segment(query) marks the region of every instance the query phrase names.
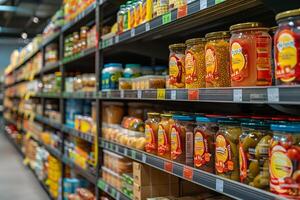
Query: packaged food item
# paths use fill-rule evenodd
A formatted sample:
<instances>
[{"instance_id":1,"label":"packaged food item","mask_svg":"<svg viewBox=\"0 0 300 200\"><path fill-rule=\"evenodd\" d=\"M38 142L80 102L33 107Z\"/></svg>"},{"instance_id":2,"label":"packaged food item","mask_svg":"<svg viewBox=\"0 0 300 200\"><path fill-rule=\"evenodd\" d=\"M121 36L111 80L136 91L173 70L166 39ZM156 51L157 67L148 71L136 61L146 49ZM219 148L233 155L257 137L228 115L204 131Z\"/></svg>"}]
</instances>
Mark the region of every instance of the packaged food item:
<instances>
[{"instance_id":1,"label":"packaged food item","mask_svg":"<svg viewBox=\"0 0 300 200\"><path fill-rule=\"evenodd\" d=\"M215 166L216 174L218 175L232 180L239 181L240 178L239 173L239 154L238 152L239 138L242 133L239 121L228 119L223 119L218 121L219 125L219 130L216 135L215 144Z\"/></svg>"},{"instance_id":2,"label":"packaged food item","mask_svg":"<svg viewBox=\"0 0 300 200\"><path fill-rule=\"evenodd\" d=\"M213 118L198 116L200 117L196 117L196 127L194 130L194 167L214 174L215 156L215 152L214 141L217 131L218 133L219 128L217 122L218 118Z\"/></svg>"},{"instance_id":3,"label":"packaged food item","mask_svg":"<svg viewBox=\"0 0 300 200\"><path fill-rule=\"evenodd\" d=\"M230 64L229 47L230 47L229 43L230 33L228 32L214 32L206 34L206 36L207 42L205 48L205 52L206 74L206 86L207 88L218 87L230 87Z\"/></svg>"},{"instance_id":4,"label":"packaged food item","mask_svg":"<svg viewBox=\"0 0 300 200\"><path fill-rule=\"evenodd\" d=\"M190 116L180 115L173 115L173 119L175 122L171 127L171 160L184 164L191 166L193 166L193 141L194 121L194 117Z\"/></svg>"},{"instance_id":5,"label":"packaged food item","mask_svg":"<svg viewBox=\"0 0 300 200\"><path fill-rule=\"evenodd\" d=\"M132 79L130 78L119 78L119 90L128 90L133 89L132 86Z\"/></svg>"},{"instance_id":6,"label":"packaged food item","mask_svg":"<svg viewBox=\"0 0 300 200\"><path fill-rule=\"evenodd\" d=\"M170 85L176 88L184 88L185 86L185 51L186 47L185 44L180 43L178 44L174 44L169 46L170 53L169 60L169 79Z\"/></svg>"},{"instance_id":7,"label":"packaged food item","mask_svg":"<svg viewBox=\"0 0 300 200\"><path fill-rule=\"evenodd\" d=\"M205 88L205 78L206 74L205 57L205 45L206 41L205 38L193 38L195 39L190 39L186 41L186 46L187 48L185 54L185 84L186 88Z\"/></svg>"},{"instance_id":8,"label":"packaged food item","mask_svg":"<svg viewBox=\"0 0 300 200\"><path fill-rule=\"evenodd\" d=\"M157 17L166 13L169 11L169 3L168 1L170 0L153 0L153 18Z\"/></svg>"},{"instance_id":9,"label":"packaged food item","mask_svg":"<svg viewBox=\"0 0 300 200\"><path fill-rule=\"evenodd\" d=\"M243 133L240 137L239 148L240 175L240 182L245 183L257 188L264 189L268 189L270 176L269 175L269 150L271 142L272 137L272 133L270 130L270 125L261 121L253 120L241 123Z\"/></svg>"},{"instance_id":10,"label":"packaged food item","mask_svg":"<svg viewBox=\"0 0 300 200\"><path fill-rule=\"evenodd\" d=\"M146 137L145 151L149 153L155 154L157 153L158 139L157 134L158 136L158 125L160 121L160 114L158 113L148 113L148 118L145 122L145 139Z\"/></svg>"},{"instance_id":11,"label":"packaged food item","mask_svg":"<svg viewBox=\"0 0 300 200\"><path fill-rule=\"evenodd\" d=\"M82 28L81 26L80 33L80 45L79 49L80 47L79 51L83 50L87 48L87 35L89 28L87 26L83 26Z\"/></svg>"},{"instance_id":12,"label":"packaged food item","mask_svg":"<svg viewBox=\"0 0 300 200\"><path fill-rule=\"evenodd\" d=\"M137 78L134 81L134 89L144 90L147 89L154 89L165 88L166 80L165 81L165 76L156 76L150 75L148 76L144 76Z\"/></svg>"},{"instance_id":13,"label":"packaged food item","mask_svg":"<svg viewBox=\"0 0 300 200\"><path fill-rule=\"evenodd\" d=\"M122 119L124 115L124 104L119 102L106 102L102 104L103 106L102 118L103 122L110 124L120 124Z\"/></svg>"},{"instance_id":14,"label":"packaged food item","mask_svg":"<svg viewBox=\"0 0 300 200\"><path fill-rule=\"evenodd\" d=\"M158 149L157 151L158 155L162 157L167 159L171 159L171 137L170 132L171 128L174 123L174 121L171 114L161 114L161 120L158 127Z\"/></svg>"},{"instance_id":15,"label":"packaged food item","mask_svg":"<svg viewBox=\"0 0 300 200\"><path fill-rule=\"evenodd\" d=\"M278 85L290 85L299 84L300 80L300 63L299 59L300 49L300 35L299 31L300 23L298 19L300 15L300 9L292 10L280 13L276 16L276 20L279 26L274 38L275 55L276 79Z\"/></svg>"},{"instance_id":16,"label":"packaged food item","mask_svg":"<svg viewBox=\"0 0 300 200\"><path fill-rule=\"evenodd\" d=\"M122 77L123 71L122 64L118 63L110 63L104 65L104 69L102 71L102 90L114 89L118 89L119 88L118 84L119 82L119 78Z\"/></svg>"},{"instance_id":17,"label":"packaged food item","mask_svg":"<svg viewBox=\"0 0 300 200\"><path fill-rule=\"evenodd\" d=\"M274 135L271 141L270 154L270 160L269 164L270 170L270 188L271 192L281 195L286 198L293 199L297 199L300 194L299 186L300 186L299 176L300 178L300 152L299 148L300 136L300 127L299 123L286 123L284 124L272 124L271 129Z\"/></svg>"},{"instance_id":18,"label":"packaged food item","mask_svg":"<svg viewBox=\"0 0 300 200\"><path fill-rule=\"evenodd\" d=\"M142 4L141 13L140 18L141 16L141 23L144 23L151 20L152 19L153 9L153 0L142 0Z\"/></svg>"},{"instance_id":19,"label":"packaged food item","mask_svg":"<svg viewBox=\"0 0 300 200\"><path fill-rule=\"evenodd\" d=\"M141 20L142 8L143 0L137 0L135 6L134 10L135 20L135 26L137 26L141 24Z\"/></svg>"},{"instance_id":20,"label":"packaged food item","mask_svg":"<svg viewBox=\"0 0 300 200\"><path fill-rule=\"evenodd\" d=\"M122 184L122 177L118 174L111 170L103 166L102 167L102 179L109 184L114 187L118 190L121 190Z\"/></svg>"},{"instance_id":21,"label":"packaged food item","mask_svg":"<svg viewBox=\"0 0 300 200\"><path fill-rule=\"evenodd\" d=\"M131 160L122 156L106 150L103 150L104 156L104 166L110 169L119 174L128 173L128 172L132 172L132 161L129 161Z\"/></svg>"},{"instance_id":22,"label":"packaged food item","mask_svg":"<svg viewBox=\"0 0 300 200\"><path fill-rule=\"evenodd\" d=\"M123 23L123 30L124 32L129 30L129 18L131 3L131 1L127 1L126 6L124 8Z\"/></svg>"},{"instance_id":23,"label":"packaged food item","mask_svg":"<svg viewBox=\"0 0 300 200\"><path fill-rule=\"evenodd\" d=\"M131 78L140 77L142 73L141 72L141 65L139 64L126 64L125 66L124 73L124 77L127 78Z\"/></svg>"},{"instance_id":24,"label":"packaged food item","mask_svg":"<svg viewBox=\"0 0 300 200\"><path fill-rule=\"evenodd\" d=\"M174 9L178 8L187 4L187 1L185 0L169 0L169 9L170 11Z\"/></svg>"},{"instance_id":25,"label":"packaged food item","mask_svg":"<svg viewBox=\"0 0 300 200\"><path fill-rule=\"evenodd\" d=\"M134 0L132 1L131 2L129 6L128 4L129 9L128 7L129 15L128 13L129 18L128 16L129 27L127 28L131 29L135 27L135 11L136 1Z\"/></svg>"},{"instance_id":26,"label":"packaged food item","mask_svg":"<svg viewBox=\"0 0 300 200\"><path fill-rule=\"evenodd\" d=\"M122 33L124 30L124 18L126 5L121 5L119 10L117 14L118 31L118 34Z\"/></svg>"},{"instance_id":27,"label":"packaged food item","mask_svg":"<svg viewBox=\"0 0 300 200\"><path fill-rule=\"evenodd\" d=\"M143 103L128 103L128 115L132 117L140 118L141 119L146 119L144 118L148 117L143 114L148 112L144 112L150 107L151 107L151 105Z\"/></svg>"},{"instance_id":28,"label":"packaged food item","mask_svg":"<svg viewBox=\"0 0 300 200\"><path fill-rule=\"evenodd\" d=\"M134 131L144 132L145 127L144 124L143 120L140 119L135 117L124 117L122 121L122 124L121 124L123 128L128 129Z\"/></svg>"},{"instance_id":29,"label":"packaged food item","mask_svg":"<svg viewBox=\"0 0 300 200\"><path fill-rule=\"evenodd\" d=\"M260 23L256 22L249 22L247 23L237 24L230 27L230 30L232 35L230 41L230 48L231 70L231 86L235 87L238 86L266 86L271 85L271 49L272 43L271 38L268 32L269 29L265 27Z\"/></svg>"}]
</instances>

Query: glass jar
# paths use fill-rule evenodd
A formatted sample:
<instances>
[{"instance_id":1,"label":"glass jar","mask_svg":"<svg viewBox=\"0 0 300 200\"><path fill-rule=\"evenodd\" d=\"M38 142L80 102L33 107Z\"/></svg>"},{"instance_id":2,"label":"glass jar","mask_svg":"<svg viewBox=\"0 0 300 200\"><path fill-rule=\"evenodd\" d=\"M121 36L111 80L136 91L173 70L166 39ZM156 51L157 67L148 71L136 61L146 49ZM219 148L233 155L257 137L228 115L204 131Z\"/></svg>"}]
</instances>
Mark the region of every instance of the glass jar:
<instances>
[{"instance_id":1,"label":"glass jar","mask_svg":"<svg viewBox=\"0 0 300 200\"><path fill-rule=\"evenodd\" d=\"M274 44L273 40L274 42L274 37L278 28L278 26L274 26L276 27L271 27L269 31L269 33L272 39L272 42L273 46L272 44L271 63L271 69L272 81L272 85L276 85L275 70L275 60L274 56L275 48Z\"/></svg>"},{"instance_id":2,"label":"glass jar","mask_svg":"<svg viewBox=\"0 0 300 200\"><path fill-rule=\"evenodd\" d=\"M186 5L187 1L186 3L186 0L169 0L169 10L171 11L172 10L180 7Z\"/></svg>"},{"instance_id":3,"label":"glass jar","mask_svg":"<svg viewBox=\"0 0 300 200\"><path fill-rule=\"evenodd\" d=\"M78 46L80 39L79 41L80 37L78 32L74 32L73 35L73 46L72 51L73 55L78 53L80 51L79 47L80 49L79 44Z\"/></svg>"},{"instance_id":4,"label":"glass jar","mask_svg":"<svg viewBox=\"0 0 300 200\"><path fill-rule=\"evenodd\" d=\"M232 35L230 41L230 50L231 72L231 87L248 86L266 86L271 85L271 50L272 42L271 37L268 33L269 29L265 27L260 23L256 22L249 22L247 23L237 24L230 27L230 30Z\"/></svg>"},{"instance_id":5,"label":"glass jar","mask_svg":"<svg viewBox=\"0 0 300 200\"><path fill-rule=\"evenodd\" d=\"M300 123L286 123L284 124L272 124L271 129L274 135L271 141L270 154L270 191L277 194L284 196L286 198L297 199L300 194L300 149Z\"/></svg>"},{"instance_id":6,"label":"glass jar","mask_svg":"<svg viewBox=\"0 0 300 200\"><path fill-rule=\"evenodd\" d=\"M162 157L167 159L171 159L171 140L170 131L171 127L174 123L173 119L171 114L161 114L161 121L159 122L158 129L158 149L157 151L158 155Z\"/></svg>"},{"instance_id":7,"label":"glass jar","mask_svg":"<svg viewBox=\"0 0 300 200\"><path fill-rule=\"evenodd\" d=\"M185 44L181 43L177 44L174 44L169 46L170 53L169 60L169 78L170 86L174 88L184 88L185 86L185 64L184 66L185 58L185 51L186 47Z\"/></svg>"},{"instance_id":8,"label":"glass jar","mask_svg":"<svg viewBox=\"0 0 300 200\"><path fill-rule=\"evenodd\" d=\"M216 135L215 144L215 166L216 174L218 175L232 180L239 181L240 177L239 176L239 157L238 150L239 138L242 133L239 121L226 119L228 120L222 120L218 121L219 125L219 130Z\"/></svg>"},{"instance_id":9,"label":"glass jar","mask_svg":"<svg viewBox=\"0 0 300 200\"><path fill-rule=\"evenodd\" d=\"M218 131L219 128L217 124L217 118L197 117L196 118L197 127L194 130L194 167L203 170L207 172L214 173L214 163L215 165L214 159L215 153L214 144L214 140L215 136Z\"/></svg>"},{"instance_id":10,"label":"glass jar","mask_svg":"<svg viewBox=\"0 0 300 200\"><path fill-rule=\"evenodd\" d=\"M148 118L145 122L145 136L146 138L145 151L149 153L156 154L157 154L157 139L158 129L158 125L160 121L160 114L158 113L148 113Z\"/></svg>"},{"instance_id":11,"label":"glass jar","mask_svg":"<svg viewBox=\"0 0 300 200\"><path fill-rule=\"evenodd\" d=\"M275 49L275 59L276 75L277 85L292 85L300 83L300 56L299 58L300 52L300 31L299 33L300 25L300 9L295 9L297 10L292 10L280 13L276 16L276 20L279 26L277 31L275 35L274 43Z\"/></svg>"},{"instance_id":12,"label":"glass jar","mask_svg":"<svg viewBox=\"0 0 300 200\"><path fill-rule=\"evenodd\" d=\"M221 87L230 87L230 61L229 50L230 46L229 44L230 32L212 32L205 35L207 42L205 48L205 53L206 75L206 88Z\"/></svg>"},{"instance_id":13,"label":"glass jar","mask_svg":"<svg viewBox=\"0 0 300 200\"><path fill-rule=\"evenodd\" d=\"M127 1L126 5L124 9L124 13L123 28L123 32L129 30L129 18L131 3L131 1Z\"/></svg>"},{"instance_id":14,"label":"glass jar","mask_svg":"<svg viewBox=\"0 0 300 200\"><path fill-rule=\"evenodd\" d=\"M205 88L205 77L206 73L205 60L205 45L206 41L205 38L195 38L186 41L186 45L185 60L185 87L188 88Z\"/></svg>"},{"instance_id":15,"label":"glass jar","mask_svg":"<svg viewBox=\"0 0 300 200\"><path fill-rule=\"evenodd\" d=\"M80 44L81 42L80 50L83 50L87 48L87 37L88 29L90 29L86 26L82 26L84 27L81 27L80 36Z\"/></svg>"},{"instance_id":16,"label":"glass jar","mask_svg":"<svg viewBox=\"0 0 300 200\"><path fill-rule=\"evenodd\" d=\"M168 7L169 9L169 0L153 0L153 18L160 16L168 12L169 11Z\"/></svg>"},{"instance_id":17,"label":"glass jar","mask_svg":"<svg viewBox=\"0 0 300 200\"><path fill-rule=\"evenodd\" d=\"M171 130L171 160L184 164L191 166L193 166L193 140L194 118L190 116L178 115L173 115L173 120L176 122L172 125Z\"/></svg>"},{"instance_id":18,"label":"glass jar","mask_svg":"<svg viewBox=\"0 0 300 200\"><path fill-rule=\"evenodd\" d=\"M122 33L124 30L124 17L126 5L121 5L119 10L117 14L117 18L118 30L118 34Z\"/></svg>"},{"instance_id":19,"label":"glass jar","mask_svg":"<svg viewBox=\"0 0 300 200\"><path fill-rule=\"evenodd\" d=\"M124 77L127 78L133 78L140 77L141 75L141 65L139 64L126 64L125 66L124 73Z\"/></svg>"},{"instance_id":20,"label":"glass jar","mask_svg":"<svg viewBox=\"0 0 300 200\"><path fill-rule=\"evenodd\" d=\"M269 152L270 144L272 137L272 133L270 130L270 124L265 123L262 121L251 120L251 121L241 123L243 133L240 137L239 142L239 152L240 174L240 181L251 186L262 189L268 189L269 185Z\"/></svg>"},{"instance_id":21,"label":"glass jar","mask_svg":"<svg viewBox=\"0 0 300 200\"><path fill-rule=\"evenodd\" d=\"M104 69L102 71L102 90L113 89L117 89L119 88L118 83L119 78L122 77L123 71L122 64L118 63L110 63L104 65Z\"/></svg>"},{"instance_id":22,"label":"glass jar","mask_svg":"<svg viewBox=\"0 0 300 200\"><path fill-rule=\"evenodd\" d=\"M129 18L129 22L128 20L129 24L129 29L131 29L135 27L135 14L134 10L135 12L136 1L134 0L132 0L128 10L129 10L129 16L128 14Z\"/></svg>"},{"instance_id":23,"label":"glass jar","mask_svg":"<svg viewBox=\"0 0 300 200\"><path fill-rule=\"evenodd\" d=\"M142 6L143 0L136 0L134 11L135 21L135 27L141 24L141 18Z\"/></svg>"}]
</instances>

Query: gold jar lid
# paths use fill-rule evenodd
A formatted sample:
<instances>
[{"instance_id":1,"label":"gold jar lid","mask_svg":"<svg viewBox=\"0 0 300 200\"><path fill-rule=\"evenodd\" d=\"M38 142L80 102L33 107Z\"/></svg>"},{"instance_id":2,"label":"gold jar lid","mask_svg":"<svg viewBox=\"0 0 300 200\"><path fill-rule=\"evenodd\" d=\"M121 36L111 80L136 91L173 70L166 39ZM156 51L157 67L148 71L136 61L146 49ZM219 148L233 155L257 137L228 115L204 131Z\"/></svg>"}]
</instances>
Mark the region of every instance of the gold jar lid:
<instances>
[{"instance_id":1,"label":"gold jar lid","mask_svg":"<svg viewBox=\"0 0 300 200\"><path fill-rule=\"evenodd\" d=\"M233 25L230 27L230 31L234 31L243 29L256 28L267 28L265 27L264 27L262 23L258 22L248 22L246 23L241 23Z\"/></svg>"},{"instance_id":2,"label":"gold jar lid","mask_svg":"<svg viewBox=\"0 0 300 200\"><path fill-rule=\"evenodd\" d=\"M166 117L171 118L172 116L172 114L160 114L161 117Z\"/></svg>"},{"instance_id":3,"label":"gold jar lid","mask_svg":"<svg viewBox=\"0 0 300 200\"><path fill-rule=\"evenodd\" d=\"M272 33L276 31L277 31L278 27L279 26L273 26L275 27L271 27L270 30Z\"/></svg>"},{"instance_id":4,"label":"gold jar lid","mask_svg":"<svg viewBox=\"0 0 300 200\"><path fill-rule=\"evenodd\" d=\"M181 49L186 48L186 45L183 43L179 43L175 44L169 45L169 49Z\"/></svg>"},{"instance_id":5,"label":"gold jar lid","mask_svg":"<svg viewBox=\"0 0 300 200\"><path fill-rule=\"evenodd\" d=\"M295 10L291 10L283 12L282 12L276 15L276 21L289 17L300 16L300 9L293 9Z\"/></svg>"},{"instance_id":6,"label":"gold jar lid","mask_svg":"<svg viewBox=\"0 0 300 200\"><path fill-rule=\"evenodd\" d=\"M231 36L229 31L221 31L217 32L212 32L205 35L205 38L208 39L214 39L225 38L229 38Z\"/></svg>"},{"instance_id":7,"label":"gold jar lid","mask_svg":"<svg viewBox=\"0 0 300 200\"><path fill-rule=\"evenodd\" d=\"M160 113L153 112L149 112L148 114L147 112L147 115L152 116L160 116Z\"/></svg>"},{"instance_id":8,"label":"gold jar lid","mask_svg":"<svg viewBox=\"0 0 300 200\"><path fill-rule=\"evenodd\" d=\"M205 43L206 41L206 39L204 38L191 38L193 39L186 40L185 44L188 45L192 45L201 43Z\"/></svg>"}]
</instances>

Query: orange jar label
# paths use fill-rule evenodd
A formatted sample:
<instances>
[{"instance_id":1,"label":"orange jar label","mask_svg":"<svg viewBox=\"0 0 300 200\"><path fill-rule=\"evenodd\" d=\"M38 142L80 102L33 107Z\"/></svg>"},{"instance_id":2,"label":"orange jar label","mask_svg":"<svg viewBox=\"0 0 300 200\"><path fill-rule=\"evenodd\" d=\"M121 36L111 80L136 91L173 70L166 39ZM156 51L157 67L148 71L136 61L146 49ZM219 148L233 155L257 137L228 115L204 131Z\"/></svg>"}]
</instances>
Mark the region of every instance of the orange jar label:
<instances>
[{"instance_id":1,"label":"orange jar label","mask_svg":"<svg viewBox=\"0 0 300 200\"><path fill-rule=\"evenodd\" d=\"M145 135L146 141L145 148L146 152L151 152L156 150L156 144L154 132L152 128L151 128L149 124L145 125Z\"/></svg>"},{"instance_id":2,"label":"orange jar label","mask_svg":"<svg viewBox=\"0 0 300 200\"><path fill-rule=\"evenodd\" d=\"M247 162L247 158L245 152L244 152L242 144L240 144L239 151L239 157L240 173L240 179L243 184L244 181L247 177L247 168L248 170Z\"/></svg>"},{"instance_id":3,"label":"orange jar label","mask_svg":"<svg viewBox=\"0 0 300 200\"><path fill-rule=\"evenodd\" d=\"M186 72L185 81L188 84L190 84L197 81L196 66L196 60L192 51L187 51L185 59L185 74Z\"/></svg>"},{"instance_id":4,"label":"orange jar label","mask_svg":"<svg viewBox=\"0 0 300 200\"><path fill-rule=\"evenodd\" d=\"M207 82L211 82L219 77L218 73L217 72L217 61L214 49L212 48L207 48L206 51L205 55L206 71L206 80Z\"/></svg>"},{"instance_id":5,"label":"orange jar label","mask_svg":"<svg viewBox=\"0 0 300 200\"><path fill-rule=\"evenodd\" d=\"M245 54L245 49L243 52L243 49L241 45L237 42L234 42L231 46L231 79L234 81L241 81L246 77L248 76L247 71L247 54Z\"/></svg>"},{"instance_id":6,"label":"orange jar label","mask_svg":"<svg viewBox=\"0 0 300 200\"><path fill-rule=\"evenodd\" d=\"M158 130L158 153L159 155L163 155L170 151L169 147L169 143L167 134L163 126L161 125L159 125Z\"/></svg>"},{"instance_id":7,"label":"orange jar label","mask_svg":"<svg viewBox=\"0 0 300 200\"><path fill-rule=\"evenodd\" d=\"M218 134L216 138L216 158L215 167L217 172L221 173L225 173L234 169L234 165L231 159L231 149L230 145L222 134Z\"/></svg>"},{"instance_id":8,"label":"orange jar label","mask_svg":"<svg viewBox=\"0 0 300 200\"><path fill-rule=\"evenodd\" d=\"M296 70L295 68L297 64L298 60L297 50L295 42L295 39L292 34L289 30L285 30L280 33L276 42L277 53L276 60L276 77L280 79L284 82L289 82L293 81L296 77Z\"/></svg>"},{"instance_id":9,"label":"orange jar label","mask_svg":"<svg viewBox=\"0 0 300 200\"><path fill-rule=\"evenodd\" d=\"M208 141L206 135L202 131L198 131L195 133L194 142L194 164L196 167L200 167L204 165L211 160L211 153L209 152L208 145Z\"/></svg>"},{"instance_id":10,"label":"orange jar label","mask_svg":"<svg viewBox=\"0 0 300 200\"><path fill-rule=\"evenodd\" d=\"M182 151L182 147L181 142L179 129L178 131L175 125L174 125L171 130L171 159L175 160L176 159L183 153Z\"/></svg>"}]
</instances>

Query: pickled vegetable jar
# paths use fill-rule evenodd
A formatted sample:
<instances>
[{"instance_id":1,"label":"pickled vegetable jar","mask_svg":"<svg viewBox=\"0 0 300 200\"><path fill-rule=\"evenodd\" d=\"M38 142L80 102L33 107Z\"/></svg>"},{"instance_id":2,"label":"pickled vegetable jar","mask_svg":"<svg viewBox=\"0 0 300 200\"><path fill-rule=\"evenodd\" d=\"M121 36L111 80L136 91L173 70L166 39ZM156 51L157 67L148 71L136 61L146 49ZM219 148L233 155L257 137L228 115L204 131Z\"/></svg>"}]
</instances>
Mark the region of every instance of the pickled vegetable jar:
<instances>
[{"instance_id":1,"label":"pickled vegetable jar","mask_svg":"<svg viewBox=\"0 0 300 200\"><path fill-rule=\"evenodd\" d=\"M161 114L161 121L159 122L158 129L158 149L157 151L158 155L164 158L169 159L171 158L171 144L170 131L171 127L174 123L173 119L171 114Z\"/></svg>"},{"instance_id":2,"label":"pickled vegetable jar","mask_svg":"<svg viewBox=\"0 0 300 200\"><path fill-rule=\"evenodd\" d=\"M276 81L278 85L288 85L299 84L300 80L300 30L299 32L300 26L300 9L295 9L297 10L292 10L280 13L276 17L277 22L279 26L274 39L275 53Z\"/></svg>"},{"instance_id":3,"label":"pickled vegetable jar","mask_svg":"<svg viewBox=\"0 0 300 200\"><path fill-rule=\"evenodd\" d=\"M158 113L148 113L148 118L145 122L145 136L146 138L145 151L149 153L156 154L157 152L157 139L158 129L158 125L160 121L160 114Z\"/></svg>"},{"instance_id":4,"label":"pickled vegetable jar","mask_svg":"<svg viewBox=\"0 0 300 200\"><path fill-rule=\"evenodd\" d=\"M239 138L242 133L241 127L240 126L240 122L235 120L231 120L222 120L218 121L219 123L219 130L216 135L215 144L215 166L216 174L218 175L232 180L239 181L239 157L238 150Z\"/></svg>"},{"instance_id":5,"label":"pickled vegetable jar","mask_svg":"<svg viewBox=\"0 0 300 200\"><path fill-rule=\"evenodd\" d=\"M252 121L241 123L242 127L243 133L240 137L239 148L240 175L240 182L245 183L257 188L264 189L268 189L269 185L269 154L268 156L271 141L272 137L272 133L270 129L270 125L261 121Z\"/></svg>"},{"instance_id":6,"label":"pickled vegetable jar","mask_svg":"<svg viewBox=\"0 0 300 200\"><path fill-rule=\"evenodd\" d=\"M206 75L206 86L207 88L218 87L230 87L230 64L229 47L230 47L229 43L230 33L228 32L214 32L206 34L206 36L207 42L205 48L205 53Z\"/></svg>"},{"instance_id":7,"label":"pickled vegetable jar","mask_svg":"<svg viewBox=\"0 0 300 200\"><path fill-rule=\"evenodd\" d=\"M262 24L255 22L249 22L247 23L237 24L230 27L230 30L232 35L230 41L230 48L231 70L231 86L235 87L238 86L266 86L271 85L272 78L271 77L271 51L272 41L271 37L268 32L269 29L262 26Z\"/></svg>"},{"instance_id":8,"label":"pickled vegetable jar","mask_svg":"<svg viewBox=\"0 0 300 200\"><path fill-rule=\"evenodd\" d=\"M185 64L184 66L185 60L185 51L186 47L185 44L181 43L177 44L174 44L169 46L170 53L169 62L169 75L170 81L169 79L170 85L171 87L176 88L184 88L185 86Z\"/></svg>"},{"instance_id":9,"label":"pickled vegetable jar","mask_svg":"<svg viewBox=\"0 0 300 200\"><path fill-rule=\"evenodd\" d=\"M216 134L219 128L217 124L217 118L197 117L196 118L197 125L194 131L194 167L198 168L211 173L214 173L214 163L215 165L214 158L215 154L214 143L215 134Z\"/></svg>"},{"instance_id":10,"label":"pickled vegetable jar","mask_svg":"<svg viewBox=\"0 0 300 200\"><path fill-rule=\"evenodd\" d=\"M206 40L203 38L195 38L186 41L186 45L187 47L185 55L185 84L186 88L205 88L205 77L206 73L205 60L205 46Z\"/></svg>"},{"instance_id":11,"label":"pickled vegetable jar","mask_svg":"<svg viewBox=\"0 0 300 200\"><path fill-rule=\"evenodd\" d=\"M274 135L271 141L270 154L270 190L273 192L288 198L297 199L296 197L299 197L300 193L300 124L292 123L288 123L284 124L272 124L270 129L274 131Z\"/></svg>"},{"instance_id":12,"label":"pickled vegetable jar","mask_svg":"<svg viewBox=\"0 0 300 200\"><path fill-rule=\"evenodd\" d=\"M180 163L185 164L191 166L193 166L193 140L194 118L190 116L178 115L173 115L173 119L176 123L172 125L171 130L171 159Z\"/></svg>"}]
</instances>

